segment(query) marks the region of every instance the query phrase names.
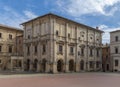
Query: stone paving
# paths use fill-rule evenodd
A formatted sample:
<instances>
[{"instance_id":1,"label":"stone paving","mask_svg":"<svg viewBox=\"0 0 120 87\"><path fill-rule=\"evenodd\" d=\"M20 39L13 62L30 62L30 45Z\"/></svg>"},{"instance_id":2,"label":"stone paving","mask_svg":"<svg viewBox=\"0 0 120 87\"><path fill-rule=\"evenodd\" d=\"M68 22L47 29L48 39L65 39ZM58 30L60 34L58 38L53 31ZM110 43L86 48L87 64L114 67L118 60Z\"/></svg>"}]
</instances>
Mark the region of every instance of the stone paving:
<instances>
[{"instance_id":1,"label":"stone paving","mask_svg":"<svg viewBox=\"0 0 120 87\"><path fill-rule=\"evenodd\" d=\"M71 73L65 74L38 74L40 73L33 74L29 74L25 73L23 74L18 74L2 75L1 73L0 78L0 87L120 87L120 74L118 73L73 73L69 74Z\"/></svg>"}]
</instances>

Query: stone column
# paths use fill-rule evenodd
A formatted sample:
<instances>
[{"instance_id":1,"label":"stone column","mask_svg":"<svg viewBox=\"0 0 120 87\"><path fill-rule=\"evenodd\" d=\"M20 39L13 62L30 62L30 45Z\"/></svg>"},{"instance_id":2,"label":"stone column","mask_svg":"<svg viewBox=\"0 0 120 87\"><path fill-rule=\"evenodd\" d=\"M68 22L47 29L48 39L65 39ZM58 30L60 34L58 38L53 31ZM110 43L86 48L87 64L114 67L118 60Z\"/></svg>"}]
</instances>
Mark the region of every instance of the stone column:
<instances>
[{"instance_id":1,"label":"stone column","mask_svg":"<svg viewBox=\"0 0 120 87\"><path fill-rule=\"evenodd\" d=\"M89 48L87 44L84 49L85 49L85 53L84 51L85 55L84 67L85 71L89 71L89 55L88 57L89 53Z\"/></svg>"},{"instance_id":2,"label":"stone column","mask_svg":"<svg viewBox=\"0 0 120 87\"><path fill-rule=\"evenodd\" d=\"M66 37L65 44L65 53L64 51L65 55L65 72L69 72L69 68L68 65L69 67L68 58L68 23L66 23L65 36Z\"/></svg>"},{"instance_id":3,"label":"stone column","mask_svg":"<svg viewBox=\"0 0 120 87\"><path fill-rule=\"evenodd\" d=\"M67 61L65 64L65 72L69 72L69 63Z\"/></svg>"},{"instance_id":4,"label":"stone column","mask_svg":"<svg viewBox=\"0 0 120 87\"><path fill-rule=\"evenodd\" d=\"M38 61L37 66L37 72L40 72L40 65Z\"/></svg>"},{"instance_id":5,"label":"stone column","mask_svg":"<svg viewBox=\"0 0 120 87\"><path fill-rule=\"evenodd\" d=\"M85 46L86 51L85 49L86 56L84 57L86 57L85 64L84 63L86 71L89 71L89 47L88 40L89 42L88 36L89 38L88 33L88 29L85 31L87 32L86 37L86 41L87 39Z\"/></svg>"},{"instance_id":6,"label":"stone column","mask_svg":"<svg viewBox=\"0 0 120 87\"><path fill-rule=\"evenodd\" d=\"M33 62L31 62L30 65L30 70L28 71L33 71Z\"/></svg>"},{"instance_id":7,"label":"stone column","mask_svg":"<svg viewBox=\"0 0 120 87\"><path fill-rule=\"evenodd\" d=\"M93 49L94 53L93 51L94 55L93 53L94 58L93 62L94 60L94 71L96 71L97 70L96 65L96 59L97 61L96 57L97 59L96 54L96 44L95 46L96 40L96 32L94 30L94 38L93 47L94 45Z\"/></svg>"},{"instance_id":8,"label":"stone column","mask_svg":"<svg viewBox=\"0 0 120 87\"><path fill-rule=\"evenodd\" d=\"M49 62L46 63L46 68L45 72L48 72L46 73L50 72L50 69Z\"/></svg>"},{"instance_id":9,"label":"stone column","mask_svg":"<svg viewBox=\"0 0 120 87\"><path fill-rule=\"evenodd\" d=\"M78 42L78 37L79 33L78 35L79 31L78 33L78 27L76 27L75 30L75 40L76 38L75 45L76 43L75 50L75 71L78 72L80 71L79 65L80 67L79 63L78 54L78 47L79 49Z\"/></svg>"},{"instance_id":10,"label":"stone column","mask_svg":"<svg viewBox=\"0 0 120 87\"><path fill-rule=\"evenodd\" d=\"M53 73L57 73L56 60L56 37L54 31L55 33L56 20L51 18L51 15L50 17L50 42L49 47L50 45L49 49L50 47L50 64L51 62L52 71Z\"/></svg>"},{"instance_id":11,"label":"stone column","mask_svg":"<svg viewBox=\"0 0 120 87\"><path fill-rule=\"evenodd\" d=\"M13 60L11 58L11 71L13 71Z\"/></svg>"},{"instance_id":12,"label":"stone column","mask_svg":"<svg viewBox=\"0 0 120 87\"><path fill-rule=\"evenodd\" d=\"M98 70L97 69L96 64L97 59L95 58L97 58L96 55L96 48L94 46L93 50L94 48L94 56L93 54L94 58L94 71Z\"/></svg>"},{"instance_id":13,"label":"stone column","mask_svg":"<svg viewBox=\"0 0 120 87\"><path fill-rule=\"evenodd\" d=\"M100 61L100 68L102 72L102 47L100 47L100 57L99 55Z\"/></svg>"},{"instance_id":14,"label":"stone column","mask_svg":"<svg viewBox=\"0 0 120 87\"><path fill-rule=\"evenodd\" d=\"M76 61L76 72L79 72L80 70L80 65L79 61Z\"/></svg>"},{"instance_id":15,"label":"stone column","mask_svg":"<svg viewBox=\"0 0 120 87\"><path fill-rule=\"evenodd\" d=\"M24 61L25 60L21 59L22 65L22 71L24 71Z\"/></svg>"},{"instance_id":16,"label":"stone column","mask_svg":"<svg viewBox=\"0 0 120 87\"><path fill-rule=\"evenodd\" d=\"M53 67L52 70L53 73L58 73L57 68L57 63L53 63L52 66Z\"/></svg>"}]
</instances>

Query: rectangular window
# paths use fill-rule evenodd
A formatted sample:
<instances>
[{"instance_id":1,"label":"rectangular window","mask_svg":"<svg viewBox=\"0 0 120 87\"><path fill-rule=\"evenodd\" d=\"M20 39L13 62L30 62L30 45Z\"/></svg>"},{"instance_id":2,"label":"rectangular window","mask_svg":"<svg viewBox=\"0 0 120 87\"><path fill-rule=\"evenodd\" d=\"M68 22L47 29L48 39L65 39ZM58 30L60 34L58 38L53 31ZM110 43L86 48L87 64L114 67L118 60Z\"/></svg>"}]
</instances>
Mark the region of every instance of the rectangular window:
<instances>
[{"instance_id":1,"label":"rectangular window","mask_svg":"<svg viewBox=\"0 0 120 87\"><path fill-rule=\"evenodd\" d=\"M27 49L27 55L30 55L30 46L28 46Z\"/></svg>"},{"instance_id":2,"label":"rectangular window","mask_svg":"<svg viewBox=\"0 0 120 87\"><path fill-rule=\"evenodd\" d=\"M118 54L118 49L119 48L115 47L115 53Z\"/></svg>"},{"instance_id":3,"label":"rectangular window","mask_svg":"<svg viewBox=\"0 0 120 87\"><path fill-rule=\"evenodd\" d=\"M2 33L0 33L0 38L2 38Z\"/></svg>"},{"instance_id":4,"label":"rectangular window","mask_svg":"<svg viewBox=\"0 0 120 87\"><path fill-rule=\"evenodd\" d=\"M93 56L93 49L90 49L90 56Z\"/></svg>"},{"instance_id":5,"label":"rectangular window","mask_svg":"<svg viewBox=\"0 0 120 87\"><path fill-rule=\"evenodd\" d=\"M68 33L68 38L70 38L70 33Z\"/></svg>"},{"instance_id":6,"label":"rectangular window","mask_svg":"<svg viewBox=\"0 0 120 87\"><path fill-rule=\"evenodd\" d=\"M9 46L9 48L8 52L11 53L12 53L12 46Z\"/></svg>"},{"instance_id":7,"label":"rectangular window","mask_svg":"<svg viewBox=\"0 0 120 87\"><path fill-rule=\"evenodd\" d=\"M56 31L56 35L58 36L58 31Z\"/></svg>"},{"instance_id":8,"label":"rectangular window","mask_svg":"<svg viewBox=\"0 0 120 87\"><path fill-rule=\"evenodd\" d=\"M80 51L78 51L78 57L80 55Z\"/></svg>"},{"instance_id":9,"label":"rectangular window","mask_svg":"<svg viewBox=\"0 0 120 87\"><path fill-rule=\"evenodd\" d=\"M37 44L35 47L35 54L37 54Z\"/></svg>"},{"instance_id":10,"label":"rectangular window","mask_svg":"<svg viewBox=\"0 0 120 87\"><path fill-rule=\"evenodd\" d=\"M96 63L96 68L99 68L100 62L98 60Z\"/></svg>"},{"instance_id":11,"label":"rectangular window","mask_svg":"<svg viewBox=\"0 0 120 87\"><path fill-rule=\"evenodd\" d=\"M12 39L12 35L10 33L9 35L9 39Z\"/></svg>"},{"instance_id":12,"label":"rectangular window","mask_svg":"<svg viewBox=\"0 0 120 87\"><path fill-rule=\"evenodd\" d=\"M44 43L43 48L43 54L46 53L46 45Z\"/></svg>"},{"instance_id":13,"label":"rectangular window","mask_svg":"<svg viewBox=\"0 0 120 87\"><path fill-rule=\"evenodd\" d=\"M97 57L99 57L99 49L97 49Z\"/></svg>"},{"instance_id":14,"label":"rectangular window","mask_svg":"<svg viewBox=\"0 0 120 87\"><path fill-rule=\"evenodd\" d=\"M94 68L94 64L93 61L88 62L90 63L90 68Z\"/></svg>"},{"instance_id":15,"label":"rectangular window","mask_svg":"<svg viewBox=\"0 0 120 87\"><path fill-rule=\"evenodd\" d=\"M62 54L63 52L63 46L61 45L59 45L59 53Z\"/></svg>"},{"instance_id":16,"label":"rectangular window","mask_svg":"<svg viewBox=\"0 0 120 87\"><path fill-rule=\"evenodd\" d=\"M28 39L30 39L30 35L28 35Z\"/></svg>"},{"instance_id":17,"label":"rectangular window","mask_svg":"<svg viewBox=\"0 0 120 87\"><path fill-rule=\"evenodd\" d=\"M70 54L74 55L73 54L74 52L74 48L72 47L70 47Z\"/></svg>"},{"instance_id":18,"label":"rectangular window","mask_svg":"<svg viewBox=\"0 0 120 87\"><path fill-rule=\"evenodd\" d=\"M118 66L119 64L118 60L115 60L115 66Z\"/></svg>"},{"instance_id":19,"label":"rectangular window","mask_svg":"<svg viewBox=\"0 0 120 87\"><path fill-rule=\"evenodd\" d=\"M81 56L84 56L84 48L81 48Z\"/></svg>"},{"instance_id":20,"label":"rectangular window","mask_svg":"<svg viewBox=\"0 0 120 87\"><path fill-rule=\"evenodd\" d=\"M1 59L0 61L0 65L2 63Z\"/></svg>"},{"instance_id":21,"label":"rectangular window","mask_svg":"<svg viewBox=\"0 0 120 87\"><path fill-rule=\"evenodd\" d=\"M116 43L118 40L118 36L116 36L115 39Z\"/></svg>"}]
</instances>

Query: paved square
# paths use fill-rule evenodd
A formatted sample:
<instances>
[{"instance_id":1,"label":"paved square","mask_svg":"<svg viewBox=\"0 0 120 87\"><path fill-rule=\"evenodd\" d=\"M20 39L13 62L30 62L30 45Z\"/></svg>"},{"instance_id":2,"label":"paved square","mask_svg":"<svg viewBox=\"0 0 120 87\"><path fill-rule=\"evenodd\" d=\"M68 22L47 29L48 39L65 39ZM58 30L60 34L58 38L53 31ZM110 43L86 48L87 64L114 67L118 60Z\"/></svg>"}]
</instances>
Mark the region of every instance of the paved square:
<instances>
[{"instance_id":1,"label":"paved square","mask_svg":"<svg viewBox=\"0 0 120 87\"><path fill-rule=\"evenodd\" d=\"M0 87L120 87L120 74L104 73L81 73L77 74L79 73L75 73L73 74L25 74L21 75L23 74L15 75L0 75Z\"/></svg>"}]
</instances>

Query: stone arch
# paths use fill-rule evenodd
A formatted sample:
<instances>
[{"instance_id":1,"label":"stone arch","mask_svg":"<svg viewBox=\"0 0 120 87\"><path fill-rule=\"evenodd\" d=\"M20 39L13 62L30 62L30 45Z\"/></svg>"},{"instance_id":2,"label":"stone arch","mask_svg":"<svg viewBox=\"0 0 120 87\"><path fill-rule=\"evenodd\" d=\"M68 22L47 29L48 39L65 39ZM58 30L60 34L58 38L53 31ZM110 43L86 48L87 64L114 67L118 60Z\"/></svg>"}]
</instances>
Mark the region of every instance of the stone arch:
<instances>
[{"instance_id":1,"label":"stone arch","mask_svg":"<svg viewBox=\"0 0 120 87\"><path fill-rule=\"evenodd\" d=\"M30 61L31 63L30 59L27 59L26 64L26 70L29 71L30 69Z\"/></svg>"},{"instance_id":2,"label":"stone arch","mask_svg":"<svg viewBox=\"0 0 120 87\"><path fill-rule=\"evenodd\" d=\"M63 69L64 63L62 59L59 59L57 62L57 71L59 72L63 72Z\"/></svg>"},{"instance_id":3,"label":"stone arch","mask_svg":"<svg viewBox=\"0 0 120 87\"><path fill-rule=\"evenodd\" d=\"M47 61L46 59L42 59L42 71L45 72L46 71L46 67Z\"/></svg>"},{"instance_id":4,"label":"stone arch","mask_svg":"<svg viewBox=\"0 0 120 87\"><path fill-rule=\"evenodd\" d=\"M69 71L74 71L74 60L72 59L70 60L69 61Z\"/></svg>"},{"instance_id":5,"label":"stone arch","mask_svg":"<svg viewBox=\"0 0 120 87\"><path fill-rule=\"evenodd\" d=\"M84 70L84 61L82 59L80 62L80 70Z\"/></svg>"},{"instance_id":6,"label":"stone arch","mask_svg":"<svg viewBox=\"0 0 120 87\"><path fill-rule=\"evenodd\" d=\"M34 59L33 67L36 72L37 70L38 59Z\"/></svg>"}]
</instances>

